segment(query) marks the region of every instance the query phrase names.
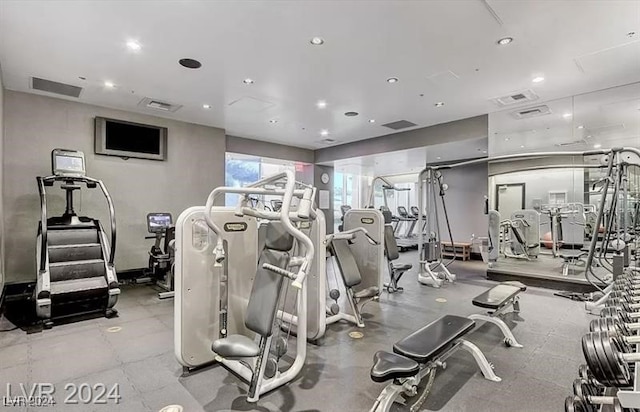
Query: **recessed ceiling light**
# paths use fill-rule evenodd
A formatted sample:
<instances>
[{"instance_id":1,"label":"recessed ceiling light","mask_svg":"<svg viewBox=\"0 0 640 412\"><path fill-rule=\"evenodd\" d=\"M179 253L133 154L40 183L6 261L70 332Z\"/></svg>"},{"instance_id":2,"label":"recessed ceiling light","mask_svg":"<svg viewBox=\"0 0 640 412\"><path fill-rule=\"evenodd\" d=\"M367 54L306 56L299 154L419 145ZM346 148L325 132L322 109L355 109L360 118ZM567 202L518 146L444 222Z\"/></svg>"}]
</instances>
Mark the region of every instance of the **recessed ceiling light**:
<instances>
[{"instance_id":1,"label":"recessed ceiling light","mask_svg":"<svg viewBox=\"0 0 640 412\"><path fill-rule=\"evenodd\" d=\"M254 82L254 80L250 78L247 78L243 80L243 83L248 84L253 84Z\"/></svg>"},{"instance_id":2,"label":"recessed ceiling light","mask_svg":"<svg viewBox=\"0 0 640 412\"><path fill-rule=\"evenodd\" d=\"M322 109L326 108L327 106L327 105L326 101L322 100L319 100L316 104L317 108Z\"/></svg>"},{"instance_id":3,"label":"recessed ceiling light","mask_svg":"<svg viewBox=\"0 0 640 412\"><path fill-rule=\"evenodd\" d=\"M539 83L545 80L545 78L541 76L536 76L538 77L534 77L532 80L533 83Z\"/></svg>"},{"instance_id":4,"label":"recessed ceiling light","mask_svg":"<svg viewBox=\"0 0 640 412\"><path fill-rule=\"evenodd\" d=\"M439 156L435 159L440 160L441 160L441 157Z\"/></svg>"},{"instance_id":5,"label":"recessed ceiling light","mask_svg":"<svg viewBox=\"0 0 640 412\"><path fill-rule=\"evenodd\" d=\"M369 123L375 123L375 119L369 119Z\"/></svg>"},{"instance_id":6,"label":"recessed ceiling light","mask_svg":"<svg viewBox=\"0 0 640 412\"><path fill-rule=\"evenodd\" d=\"M324 39L323 39L320 37L313 37L310 41L311 44L316 46L324 44Z\"/></svg>"},{"instance_id":7,"label":"recessed ceiling light","mask_svg":"<svg viewBox=\"0 0 640 412\"><path fill-rule=\"evenodd\" d=\"M358 116L359 113L354 111L347 111L349 112L345 112L344 115L348 117L353 117Z\"/></svg>"},{"instance_id":8,"label":"recessed ceiling light","mask_svg":"<svg viewBox=\"0 0 640 412\"><path fill-rule=\"evenodd\" d=\"M598 149L602 147L602 145L600 144L594 144L593 147L594 149Z\"/></svg>"},{"instance_id":9,"label":"recessed ceiling light","mask_svg":"<svg viewBox=\"0 0 640 412\"><path fill-rule=\"evenodd\" d=\"M399 79L395 77L391 77L386 80L389 83L395 83L399 81Z\"/></svg>"},{"instance_id":10,"label":"recessed ceiling light","mask_svg":"<svg viewBox=\"0 0 640 412\"><path fill-rule=\"evenodd\" d=\"M483 150L482 152L486 154L487 152L487 150Z\"/></svg>"},{"instance_id":11,"label":"recessed ceiling light","mask_svg":"<svg viewBox=\"0 0 640 412\"><path fill-rule=\"evenodd\" d=\"M507 137L503 140L508 141L511 139L508 137Z\"/></svg>"},{"instance_id":12,"label":"recessed ceiling light","mask_svg":"<svg viewBox=\"0 0 640 412\"><path fill-rule=\"evenodd\" d=\"M206 109L210 109L211 107L211 105L207 104L203 104L203 108Z\"/></svg>"},{"instance_id":13,"label":"recessed ceiling light","mask_svg":"<svg viewBox=\"0 0 640 412\"><path fill-rule=\"evenodd\" d=\"M188 58L183 58L178 61L180 65L181 65L186 68L193 69L197 69L201 67L202 65L200 62L194 59Z\"/></svg>"},{"instance_id":14,"label":"recessed ceiling light","mask_svg":"<svg viewBox=\"0 0 640 412\"><path fill-rule=\"evenodd\" d=\"M126 43L126 44L129 49L133 51L138 51L141 49L141 45L138 42L131 40Z\"/></svg>"},{"instance_id":15,"label":"recessed ceiling light","mask_svg":"<svg viewBox=\"0 0 640 412\"><path fill-rule=\"evenodd\" d=\"M526 146L522 145L521 144L520 148L524 148Z\"/></svg>"},{"instance_id":16,"label":"recessed ceiling light","mask_svg":"<svg viewBox=\"0 0 640 412\"><path fill-rule=\"evenodd\" d=\"M327 136L329 135L329 131L325 129L323 129L322 131L321 129L320 135L323 136Z\"/></svg>"},{"instance_id":17,"label":"recessed ceiling light","mask_svg":"<svg viewBox=\"0 0 640 412\"><path fill-rule=\"evenodd\" d=\"M561 116L566 119L568 118L571 118L572 116L572 114L570 113L565 113Z\"/></svg>"},{"instance_id":18,"label":"recessed ceiling light","mask_svg":"<svg viewBox=\"0 0 640 412\"><path fill-rule=\"evenodd\" d=\"M278 123L277 122L279 121L275 119L272 119L268 121L272 124Z\"/></svg>"},{"instance_id":19,"label":"recessed ceiling light","mask_svg":"<svg viewBox=\"0 0 640 412\"><path fill-rule=\"evenodd\" d=\"M436 107L440 107L444 106L444 102L437 102L433 105Z\"/></svg>"},{"instance_id":20,"label":"recessed ceiling light","mask_svg":"<svg viewBox=\"0 0 640 412\"><path fill-rule=\"evenodd\" d=\"M497 42L498 45L505 45L510 44L513 40L513 38L511 37L506 37L499 39Z\"/></svg>"},{"instance_id":21,"label":"recessed ceiling light","mask_svg":"<svg viewBox=\"0 0 640 412\"><path fill-rule=\"evenodd\" d=\"M114 83L109 81L105 81L104 84L105 87L108 88L114 88L115 86L115 84Z\"/></svg>"},{"instance_id":22,"label":"recessed ceiling light","mask_svg":"<svg viewBox=\"0 0 640 412\"><path fill-rule=\"evenodd\" d=\"M584 129L584 125L580 125L576 127L579 129Z\"/></svg>"}]
</instances>

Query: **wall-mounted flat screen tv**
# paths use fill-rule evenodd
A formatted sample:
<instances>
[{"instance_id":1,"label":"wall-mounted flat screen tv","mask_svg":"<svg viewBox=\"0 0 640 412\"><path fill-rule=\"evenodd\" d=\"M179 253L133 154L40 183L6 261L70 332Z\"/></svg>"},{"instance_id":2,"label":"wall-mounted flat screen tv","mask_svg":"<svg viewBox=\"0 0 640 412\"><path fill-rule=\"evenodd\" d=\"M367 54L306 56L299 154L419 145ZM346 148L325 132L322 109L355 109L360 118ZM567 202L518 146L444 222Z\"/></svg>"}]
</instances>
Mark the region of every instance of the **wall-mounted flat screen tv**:
<instances>
[{"instance_id":1,"label":"wall-mounted flat screen tv","mask_svg":"<svg viewBox=\"0 0 640 412\"><path fill-rule=\"evenodd\" d=\"M157 160L166 160L167 154L167 128L130 122L100 117L95 117L95 153L99 154L117 156L125 158L139 158Z\"/></svg>"}]
</instances>

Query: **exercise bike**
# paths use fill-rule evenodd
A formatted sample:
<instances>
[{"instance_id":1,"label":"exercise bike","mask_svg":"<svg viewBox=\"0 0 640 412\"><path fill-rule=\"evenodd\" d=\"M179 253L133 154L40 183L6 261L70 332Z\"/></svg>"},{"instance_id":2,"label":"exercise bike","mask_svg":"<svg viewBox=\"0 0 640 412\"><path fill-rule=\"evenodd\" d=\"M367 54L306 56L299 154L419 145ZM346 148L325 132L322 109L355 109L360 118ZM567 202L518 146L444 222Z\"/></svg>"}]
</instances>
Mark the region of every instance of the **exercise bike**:
<instances>
[{"instance_id":1,"label":"exercise bike","mask_svg":"<svg viewBox=\"0 0 640 412\"><path fill-rule=\"evenodd\" d=\"M154 236L145 236L145 239L155 239L155 243L151 248L149 252L149 266L145 273L148 277L155 280L156 285L163 289L158 295L159 299L174 298L174 293L173 274L174 254L173 243L175 236L175 228L172 223L172 215L169 213L149 213L147 216L147 224L148 232Z\"/></svg>"}]
</instances>

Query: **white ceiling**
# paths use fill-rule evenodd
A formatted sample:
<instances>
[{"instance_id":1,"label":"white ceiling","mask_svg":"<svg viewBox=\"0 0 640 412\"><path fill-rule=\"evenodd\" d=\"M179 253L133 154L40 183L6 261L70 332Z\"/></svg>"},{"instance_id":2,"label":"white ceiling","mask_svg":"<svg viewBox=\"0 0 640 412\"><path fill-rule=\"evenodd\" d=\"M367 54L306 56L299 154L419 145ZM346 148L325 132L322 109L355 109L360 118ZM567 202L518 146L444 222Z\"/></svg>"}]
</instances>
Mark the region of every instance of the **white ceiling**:
<instances>
[{"instance_id":1,"label":"white ceiling","mask_svg":"<svg viewBox=\"0 0 640 412\"><path fill-rule=\"evenodd\" d=\"M572 97L560 99L544 103L550 110L549 114L527 119L515 119L512 110L493 113L489 116L489 140L490 154L494 156L504 154L537 151L577 151L588 150L598 146L602 148L622 147L626 146L640 147L640 82Z\"/></svg>"},{"instance_id":2,"label":"white ceiling","mask_svg":"<svg viewBox=\"0 0 640 412\"><path fill-rule=\"evenodd\" d=\"M640 80L640 56L637 46L640 35L640 1L499 1L495 0L421 1L28 1L2 0L0 4L0 61L5 88L28 92L31 75L84 87L79 101L225 128L229 134L311 148L322 147L320 131L326 128L337 144L391 133L382 123L405 119L422 127L499 110L489 99L531 87L545 101ZM156 113L136 106L143 97L162 99L184 106L174 114ZM265 102L263 110L242 109L228 104L246 96ZM178 58L192 57L204 63L200 70L189 70L177 65ZM125 43L133 38L143 46L139 53L127 50ZM507 35L516 39L508 46L496 46L496 40ZM308 41L314 36L324 37L325 45L313 47ZM327 102L327 109L316 109L315 102L321 99ZM531 78L541 75L547 80L532 85ZM342 113L353 110L361 116L347 118ZM252 86L241 82L247 76L256 80ZM105 89L104 81L116 83L116 89ZM399 77L399 83L387 84L387 77ZM433 106L438 100L446 103L440 109ZM213 106L208 110L201 108L204 103ZM627 37L632 30L639 34Z\"/></svg>"}]
</instances>

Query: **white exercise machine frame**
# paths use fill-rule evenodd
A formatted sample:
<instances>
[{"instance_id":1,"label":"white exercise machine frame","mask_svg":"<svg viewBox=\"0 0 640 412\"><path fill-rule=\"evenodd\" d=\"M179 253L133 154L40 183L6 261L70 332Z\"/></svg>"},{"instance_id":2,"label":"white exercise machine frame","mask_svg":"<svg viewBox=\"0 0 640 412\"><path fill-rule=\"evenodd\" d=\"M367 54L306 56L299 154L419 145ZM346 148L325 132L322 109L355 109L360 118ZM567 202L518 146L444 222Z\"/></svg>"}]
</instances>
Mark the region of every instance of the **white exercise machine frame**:
<instances>
[{"instance_id":1,"label":"white exercise machine frame","mask_svg":"<svg viewBox=\"0 0 640 412\"><path fill-rule=\"evenodd\" d=\"M298 229L292 222L314 220L316 214L312 204L316 191L314 187L297 182L292 171L285 171L242 188L232 187L217 187L209 194L205 207L190 208L181 214L176 225L176 302L175 352L177 360L186 368L193 368L217 361L249 383L248 402L256 402L261 395L289 382L299 374L306 360L307 300L306 276L314 256L315 249L312 240ZM291 257L289 267L298 267L297 272L265 264L264 268L291 279L298 294L297 300L298 334L296 342L296 356L290 367L284 371L277 370L273 378L264 377L266 363L263 358L271 343L271 335L262 343L259 356L240 360L223 358L212 352L197 359L188 352L187 344L195 340L201 351L204 343L210 348L211 342L218 337L201 332L190 336L184 324L191 321L182 317L183 304L191 305L198 304L183 296L195 288L183 288L184 275L183 270L185 249L192 239L184 239L183 228L198 225L197 216L203 217L206 225L205 243L197 257L201 259L200 267L215 274L229 276L221 269L229 263L225 242L233 239L234 228L242 226L253 238L254 250L250 251L236 242L232 253L246 252L238 260L247 260L249 264L253 263L253 274L257 263L257 219L276 220L282 223L286 231L292 235L300 245L304 255ZM249 201L248 195L274 195L283 197L282 209L278 212L261 211L248 207ZM219 329L219 320L204 313L205 319L212 325L205 325L204 330L211 332L218 330L221 336L229 335L229 326L238 327L242 335L242 316L232 316L226 312L227 321L224 329ZM236 210L214 206L215 200L227 192L243 195ZM232 216L241 221L229 223L229 227L220 228L217 216ZM295 196L299 201L297 211L292 211L292 200ZM213 309L220 306L218 302L208 302ZM202 282L216 283L204 276ZM284 189L278 186L284 179ZM214 261L209 262L211 255Z\"/></svg>"}]
</instances>

